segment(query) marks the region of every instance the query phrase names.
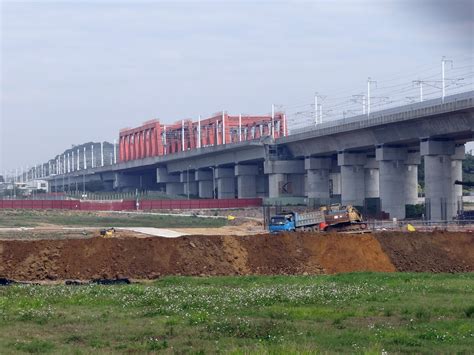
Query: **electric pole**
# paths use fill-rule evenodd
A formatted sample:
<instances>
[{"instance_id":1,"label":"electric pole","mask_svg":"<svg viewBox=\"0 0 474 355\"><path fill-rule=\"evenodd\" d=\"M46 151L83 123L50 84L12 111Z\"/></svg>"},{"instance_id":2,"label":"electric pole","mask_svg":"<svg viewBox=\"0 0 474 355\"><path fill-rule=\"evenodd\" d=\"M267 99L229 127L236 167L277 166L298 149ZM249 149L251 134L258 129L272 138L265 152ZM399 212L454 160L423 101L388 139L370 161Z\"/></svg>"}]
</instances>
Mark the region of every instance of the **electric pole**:
<instances>
[{"instance_id":1,"label":"electric pole","mask_svg":"<svg viewBox=\"0 0 474 355\"><path fill-rule=\"evenodd\" d=\"M442 85L442 101L444 104L445 94L445 79L446 81L445 74L445 67L447 62L451 63L451 68L453 64L453 61L451 60L447 60L444 55L442 58L441 65L442 63L442 81L441 79Z\"/></svg>"},{"instance_id":2,"label":"electric pole","mask_svg":"<svg viewBox=\"0 0 474 355\"><path fill-rule=\"evenodd\" d=\"M376 84L376 81L370 79L372 78L368 77L367 84L367 117L371 116L370 115L370 103L371 105L370 98L371 100L370 92L371 84L374 83Z\"/></svg>"},{"instance_id":3,"label":"electric pole","mask_svg":"<svg viewBox=\"0 0 474 355\"><path fill-rule=\"evenodd\" d=\"M417 80L413 81L413 83L419 86L420 90L419 102L423 102L423 85L424 81L420 80Z\"/></svg>"}]
</instances>

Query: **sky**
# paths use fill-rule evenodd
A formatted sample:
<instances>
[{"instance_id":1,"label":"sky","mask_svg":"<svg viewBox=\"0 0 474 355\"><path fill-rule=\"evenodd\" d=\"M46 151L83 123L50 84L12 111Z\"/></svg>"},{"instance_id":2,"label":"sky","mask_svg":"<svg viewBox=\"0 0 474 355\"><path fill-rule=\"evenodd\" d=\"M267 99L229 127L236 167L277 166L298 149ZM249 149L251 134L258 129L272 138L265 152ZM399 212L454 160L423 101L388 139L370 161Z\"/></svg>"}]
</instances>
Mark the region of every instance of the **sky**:
<instances>
[{"instance_id":1,"label":"sky","mask_svg":"<svg viewBox=\"0 0 474 355\"><path fill-rule=\"evenodd\" d=\"M442 55L454 60L453 76L472 75L474 40L474 3L470 1L409 0L263 1L72 1L1 1L1 63L0 172L45 162L73 145L91 141L114 141L122 128L136 126L155 117L166 123L209 115L222 110L232 113L262 114L270 112L272 103L288 112L294 125L303 122L309 114L315 92L324 93L328 106L341 95L356 94L366 89L367 76L377 79L379 90L391 88L390 83L406 83L411 96L417 93L411 82L424 74L431 78L439 75ZM400 90L394 104L402 104L409 92ZM335 109L326 111L328 120L339 117ZM438 95L439 90L433 89L432 95Z\"/></svg>"}]
</instances>

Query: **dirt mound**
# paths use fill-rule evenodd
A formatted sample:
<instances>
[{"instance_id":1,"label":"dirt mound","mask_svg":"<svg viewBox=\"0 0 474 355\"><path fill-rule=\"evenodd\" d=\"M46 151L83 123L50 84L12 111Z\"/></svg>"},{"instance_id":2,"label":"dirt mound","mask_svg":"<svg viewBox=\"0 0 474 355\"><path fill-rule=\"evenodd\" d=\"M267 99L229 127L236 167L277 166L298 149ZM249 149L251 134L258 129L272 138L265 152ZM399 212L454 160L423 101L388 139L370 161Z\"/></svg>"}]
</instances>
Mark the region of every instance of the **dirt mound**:
<instances>
[{"instance_id":1,"label":"dirt mound","mask_svg":"<svg viewBox=\"0 0 474 355\"><path fill-rule=\"evenodd\" d=\"M381 245L383 250L388 256L398 271L433 272L469 272L474 271L474 235L469 233L438 232L428 233L395 233L384 233L375 235Z\"/></svg>"},{"instance_id":2,"label":"dirt mound","mask_svg":"<svg viewBox=\"0 0 474 355\"><path fill-rule=\"evenodd\" d=\"M311 274L359 271L432 271L441 272L474 271L474 237L463 233L417 234L389 233L378 235L304 234L290 233L281 235L233 236L187 236L173 239L163 238L136 238L122 237L106 239L98 237L79 239L51 240L0 240L0 278L23 281L78 279L83 280L110 279L151 279L166 275L238 275L261 274Z\"/></svg>"}]
</instances>

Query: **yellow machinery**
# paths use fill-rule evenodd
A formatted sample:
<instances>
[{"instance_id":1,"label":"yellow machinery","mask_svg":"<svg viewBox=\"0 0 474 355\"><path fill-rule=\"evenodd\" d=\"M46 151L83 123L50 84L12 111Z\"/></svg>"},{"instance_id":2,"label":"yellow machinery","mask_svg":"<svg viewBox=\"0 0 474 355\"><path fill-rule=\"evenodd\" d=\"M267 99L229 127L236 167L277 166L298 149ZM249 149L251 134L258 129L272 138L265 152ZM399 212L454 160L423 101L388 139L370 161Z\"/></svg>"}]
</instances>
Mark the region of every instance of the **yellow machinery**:
<instances>
[{"instance_id":1,"label":"yellow machinery","mask_svg":"<svg viewBox=\"0 0 474 355\"><path fill-rule=\"evenodd\" d=\"M336 204L328 206L324 206L319 209L324 212L325 216L325 225L323 230L328 231L334 230L335 231L342 231L363 230L367 228L367 224L363 221L363 217L361 213L354 207L350 205L344 206L340 204Z\"/></svg>"}]
</instances>

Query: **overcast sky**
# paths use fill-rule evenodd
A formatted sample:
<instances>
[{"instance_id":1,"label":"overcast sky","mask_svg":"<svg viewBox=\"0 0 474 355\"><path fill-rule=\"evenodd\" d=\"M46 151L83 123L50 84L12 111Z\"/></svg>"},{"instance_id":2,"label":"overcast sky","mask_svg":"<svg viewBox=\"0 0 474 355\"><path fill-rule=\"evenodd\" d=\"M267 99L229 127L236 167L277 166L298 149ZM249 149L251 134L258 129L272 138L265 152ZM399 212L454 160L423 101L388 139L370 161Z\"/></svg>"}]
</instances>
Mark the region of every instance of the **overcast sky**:
<instances>
[{"instance_id":1,"label":"overcast sky","mask_svg":"<svg viewBox=\"0 0 474 355\"><path fill-rule=\"evenodd\" d=\"M120 128L136 126L152 118L158 118L167 123L213 113L224 109L232 113L268 113L272 103L291 105L311 101L314 92L335 93L346 89L363 90L368 76L382 80L439 64L442 55L472 63L474 4L470 0L432 1L277 1L208 1L169 2L155 1L71 1L3 1L1 9L1 72L0 171L43 162L75 144L116 138Z\"/></svg>"}]
</instances>

